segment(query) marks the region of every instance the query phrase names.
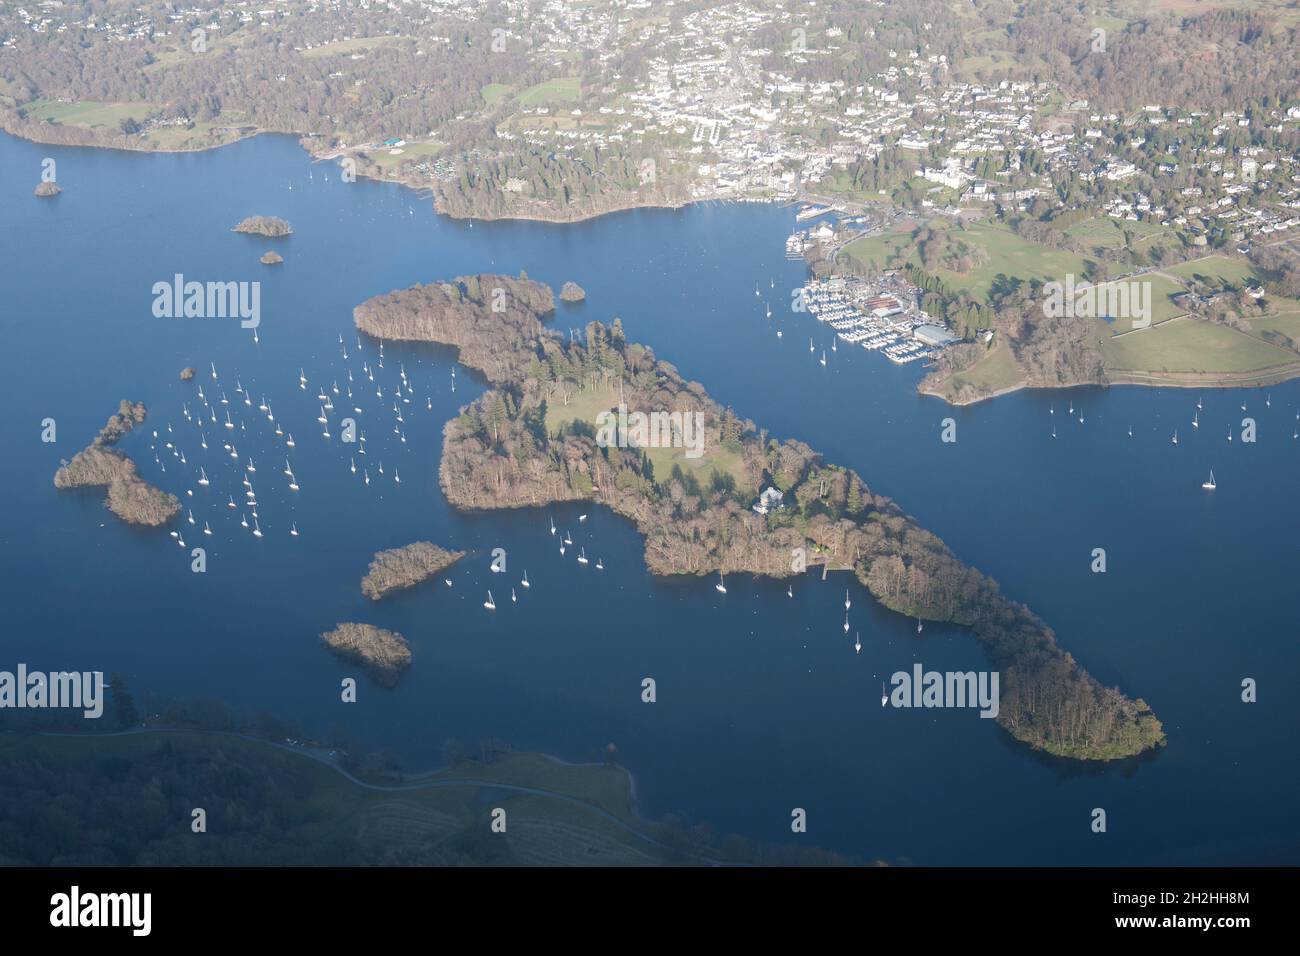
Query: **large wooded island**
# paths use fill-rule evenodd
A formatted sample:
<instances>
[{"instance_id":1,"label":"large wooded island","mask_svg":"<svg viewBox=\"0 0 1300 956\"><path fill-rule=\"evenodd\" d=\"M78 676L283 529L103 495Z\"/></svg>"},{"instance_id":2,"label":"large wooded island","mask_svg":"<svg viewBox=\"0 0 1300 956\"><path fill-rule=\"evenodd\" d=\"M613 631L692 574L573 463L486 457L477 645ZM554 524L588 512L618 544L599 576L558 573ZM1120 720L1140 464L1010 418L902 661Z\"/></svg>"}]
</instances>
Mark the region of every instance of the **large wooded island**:
<instances>
[{"instance_id":1,"label":"large wooded island","mask_svg":"<svg viewBox=\"0 0 1300 956\"><path fill-rule=\"evenodd\" d=\"M777 441L714 401L700 384L686 381L648 348L625 341L620 324L589 323L585 343L566 340L541 322L555 305L550 287L524 278L480 274L389 293L367 300L353 311L357 328L376 337L456 345L463 363L482 372L493 387L445 426L439 481L450 502L463 509L510 508L580 500L600 502L631 520L645 537L646 563L656 575L745 572L781 578L798 573L801 561L852 571L882 604L908 616L969 626L1002 676L1000 723L1017 739L1061 757L1107 760L1135 755L1165 743L1161 723L1143 701L1103 686L1056 644L1052 630L1028 608L1003 596L994 581L958 560L940 539L920 527L890 499L872 492L854 471L824 461L814 450L796 440ZM693 461L672 448L642 448L597 440L597 416L623 403L631 410L703 414L705 455ZM751 508L755 490L769 486L783 491L783 507L761 516Z\"/></svg>"}]
</instances>

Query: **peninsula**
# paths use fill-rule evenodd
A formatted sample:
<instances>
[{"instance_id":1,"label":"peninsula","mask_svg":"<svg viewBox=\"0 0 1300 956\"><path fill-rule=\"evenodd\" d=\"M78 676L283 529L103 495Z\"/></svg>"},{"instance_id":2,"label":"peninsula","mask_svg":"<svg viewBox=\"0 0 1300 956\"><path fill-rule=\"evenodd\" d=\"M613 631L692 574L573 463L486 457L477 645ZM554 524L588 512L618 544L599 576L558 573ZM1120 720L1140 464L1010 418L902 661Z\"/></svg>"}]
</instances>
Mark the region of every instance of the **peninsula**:
<instances>
[{"instance_id":1,"label":"peninsula","mask_svg":"<svg viewBox=\"0 0 1300 956\"><path fill-rule=\"evenodd\" d=\"M180 511L178 498L152 486L138 476L134 462L121 451L110 447L146 419L145 405L122 400L119 408L92 442L69 461L64 461L54 475L55 488L107 487L106 507L127 523L158 527L170 520Z\"/></svg>"},{"instance_id":2,"label":"peninsula","mask_svg":"<svg viewBox=\"0 0 1300 956\"><path fill-rule=\"evenodd\" d=\"M465 555L463 551L448 551L427 541L418 541L403 547L381 551L375 555L361 584L362 593L373 600L378 600L393 591L413 586L438 574L458 561Z\"/></svg>"},{"instance_id":3,"label":"peninsula","mask_svg":"<svg viewBox=\"0 0 1300 956\"><path fill-rule=\"evenodd\" d=\"M1164 744L1162 725L1144 702L1102 685L1057 645L1053 631L1026 607L1003 596L995 582L959 561L939 538L921 528L889 498L873 493L854 471L829 463L800 441L777 441L710 398L702 385L686 381L647 347L627 342L620 324L589 323L585 342L567 341L542 323L555 304L550 288L528 279L479 274L376 296L354 309L356 327L372 336L456 345L461 362L484 373L492 387L445 426L439 483L451 503L462 509L513 508L576 500L600 502L632 521L644 537L647 566L655 574L749 573L783 578L799 572L799 562L852 572L883 605L911 617L968 625L1002 675L1001 725L1017 739L1056 755L1097 761L1131 756ZM676 449L597 440L596 416L623 403L630 409L703 415L705 453L692 460ZM784 507L761 516L750 507L758 491L770 486L783 492Z\"/></svg>"}]
</instances>

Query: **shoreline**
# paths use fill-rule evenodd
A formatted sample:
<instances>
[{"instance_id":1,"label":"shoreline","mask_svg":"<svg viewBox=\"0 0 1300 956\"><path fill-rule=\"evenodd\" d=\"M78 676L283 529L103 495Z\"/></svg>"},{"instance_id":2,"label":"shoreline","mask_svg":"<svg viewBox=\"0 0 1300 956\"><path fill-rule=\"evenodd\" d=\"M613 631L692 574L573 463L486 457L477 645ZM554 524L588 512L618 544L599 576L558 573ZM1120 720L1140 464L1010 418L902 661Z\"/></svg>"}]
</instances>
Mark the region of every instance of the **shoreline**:
<instances>
[{"instance_id":1,"label":"shoreline","mask_svg":"<svg viewBox=\"0 0 1300 956\"><path fill-rule=\"evenodd\" d=\"M741 203L781 203L780 199L754 199L718 197L689 198L674 202L629 202L590 212L571 215L544 215L536 212L503 215L478 213L460 214L446 210L430 185L416 183L406 178L374 175L372 171L358 169L356 175L372 182L397 185L418 194L428 193L420 199L431 199L434 213L455 221L499 222L503 221L538 222L559 225L574 224L591 221L610 214L645 209L679 210L695 204L710 202ZM199 153L235 145L262 135L278 135L298 138L300 146L313 162L330 162L347 153L336 149L320 152L310 148L305 142L318 134L256 128L232 139L203 146L187 147L140 146L114 142L62 142L50 136L42 137L31 131L14 129L12 123L16 118L11 111L0 115L0 130L12 136L32 143L69 148L103 149L134 153L171 154L178 155ZM93 131L80 127L49 127L65 129Z\"/></svg>"},{"instance_id":2,"label":"shoreline","mask_svg":"<svg viewBox=\"0 0 1300 956\"><path fill-rule=\"evenodd\" d=\"M1148 388L1226 389L1263 387L1280 384L1300 378L1300 358L1294 364L1253 372L1233 373L1229 376L1217 377L1198 372L1131 372L1113 373L1104 384L1093 382L1049 384L1043 385L1020 383L997 390L988 394L965 400L954 400L935 388L917 384L917 394L938 398L951 407L967 407L1021 391L1038 390L1061 390L1090 387L1105 388L1113 386L1128 386Z\"/></svg>"}]
</instances>

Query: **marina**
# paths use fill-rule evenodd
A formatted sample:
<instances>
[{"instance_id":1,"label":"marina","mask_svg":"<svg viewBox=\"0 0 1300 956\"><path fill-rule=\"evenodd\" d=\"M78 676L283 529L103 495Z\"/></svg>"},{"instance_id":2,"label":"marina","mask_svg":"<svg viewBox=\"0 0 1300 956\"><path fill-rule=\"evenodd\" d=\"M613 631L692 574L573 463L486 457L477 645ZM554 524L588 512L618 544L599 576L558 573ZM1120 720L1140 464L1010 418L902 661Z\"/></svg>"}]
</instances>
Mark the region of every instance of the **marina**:
<instances>
[{"instance_id":1,"label":"marina","mask_svg":"<svg viewBox=\"0 0 1300 956\"><path fill-rule=\"evenodd\" d=\"M929 358L957 340L917 307L920 291L894 275L881 282L872 282L855 277L834 277L810 282L799 290L798 298L810 313L834 332L838 340L871 351L879 351L895 364L902 365Z\"/></svg>"}]
</instances>

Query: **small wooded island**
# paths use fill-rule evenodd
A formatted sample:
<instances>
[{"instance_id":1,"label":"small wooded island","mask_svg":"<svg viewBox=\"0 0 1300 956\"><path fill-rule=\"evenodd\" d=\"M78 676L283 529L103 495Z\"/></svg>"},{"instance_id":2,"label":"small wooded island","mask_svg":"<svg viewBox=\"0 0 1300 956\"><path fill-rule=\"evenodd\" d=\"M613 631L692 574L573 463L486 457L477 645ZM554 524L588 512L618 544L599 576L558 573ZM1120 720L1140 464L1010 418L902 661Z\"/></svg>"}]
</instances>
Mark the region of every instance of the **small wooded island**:
<instances>
[{"instance_id":1,"label":"small wooded island","mask_svg":"<svg viewBox=\"0 0 1300 956\"><path fill-rule=\"evenodd\" d=\"M373 680L385 687L390 688L396 685L402 673L411 663L411 651L405 638L399 633L360 623L345 622L339 624L332 630L319 635L322 643L334 653L344 659L362 666Z\"/></svg>"},{"instance_id":2,"label":"small wooded island","mask_svg":"<svg viewBox=\"0 0 1300 956\"><path fill-rule=\"evenodd\" d=\"M363 594L375 601L393 591L413 586L439 573L459 561L465 554L460 551L448 551L427 541L418 541L403 547L377 552L361 584Z\"/></svg>"},{"instance_id":3,"label":"small wooded island","mask_svg":"<svg viewBox=\"0 0 1300 956\"><path fill-rule=\"evenodd\" d=\"M284 260L282 255L274 250L269 250L260 257L260 262L265 265L275 265L282 264Z\"/></svg>"},{"instance_id":4,"label":"small wooded island","mask_svg":"<svg viewBox=\"0 0 1300 956\"><path fill-rule=\"evenodd\" d=\"M258 235L263 237L276 238L287 236L293 233L290 225L284 220L277 217L259 216L253 216L244 219L234 227L233 231L239 233Z\"/></svg>"},{"instance_id":5,"label":"small wooded island","mask_svg":"<svg viewBox=\"0 0 1300 956\"><path fill-rule=\"evenodd\" d=\"M34 195L41 198L47 198L56 196L61 193L61 189L55 182L43 181L35 188Z\"/></svg>"},{"instance_id":6,"label":"small wooded island","mask_svg":"<svg viewBox=\"0 0 1300 956\"><path fill-rule=\"evenodd\" d=\"M55 487L61 489L85 487L107 487L106 506L116 515L129 523L151 526L163 525L180 511L178 498L152 486L138 476L134 462L121 451L109 447L146 419L145 405L122 400L119 408L92 442L69 461L63 463L54 476Z\"/></svg>"},{"instance_id":7,"label":"small wooded island","mask_svg":"<svg viewBox=\"0 0 1300 956\"><path fill-rule=\"evenodd\" d=\"M585 290L575 282L571 281L566 281L561 288L560 299L565 302L572 303L576 303L585 300Z\"/></svg>"},{"instance_id":8,"label":"small wooded island","mask_svg":"<svg viewBox=\"0 0 1300 956\"><path fill-rule=\"evenodd\" d=\"M1061 757L1104 760L1131 756L1164 744L1164 729L1146 704L1102 685L1057 645L1053 631L1026 607L1001 595L997 583L957 559L944 543L846 468L825 462L812 448L791 439L779 442L711 399L701 384L686 381L647 347L625 341L620 322L588 324L585 344L544 328L541 319L555 308L551 289L535 280L479 274L375 296L353 310L357 328L375 337L435 342L458 347L461 362L484 373L492 387L445 426L439 483L451 504L464 509L511 508L581 500L599 501L630 520L644 536L647 566L656 574L743 572L782 578L796 573L791 555L804 553L808 564L851 571L884 606L918 619L949 621L970 627L1001 675L1000 724L1017 739ZM688 460L675 448L641 448L596 440L595 416L620 404L630 409L704 414L704 457ZM783 507L759 515L752 506L756 491L770 486L783 492Z\"/></svg>"}]
</instances>

